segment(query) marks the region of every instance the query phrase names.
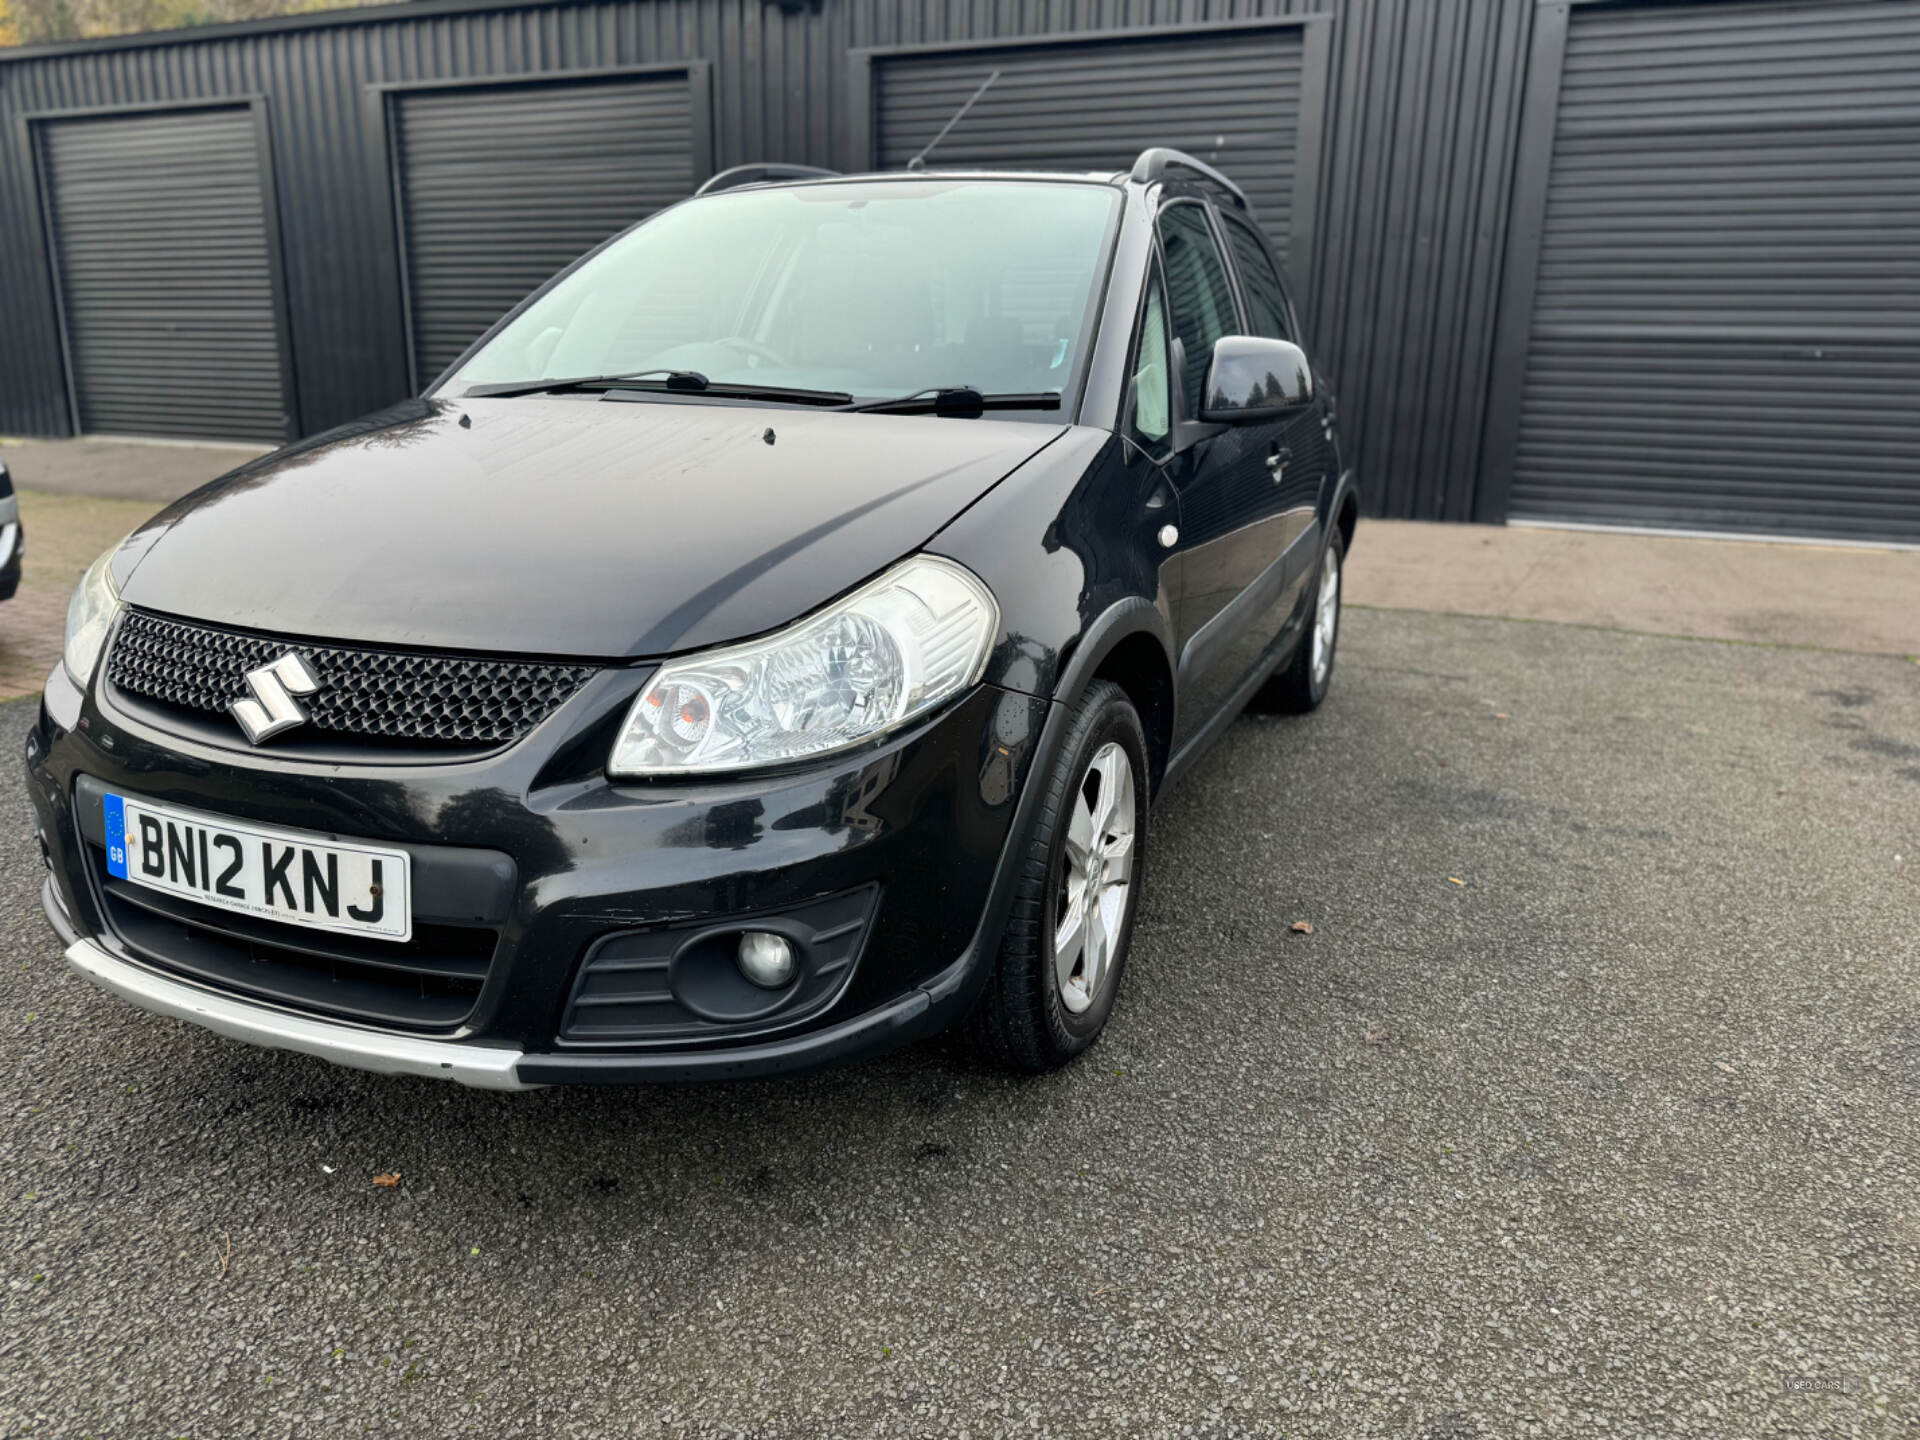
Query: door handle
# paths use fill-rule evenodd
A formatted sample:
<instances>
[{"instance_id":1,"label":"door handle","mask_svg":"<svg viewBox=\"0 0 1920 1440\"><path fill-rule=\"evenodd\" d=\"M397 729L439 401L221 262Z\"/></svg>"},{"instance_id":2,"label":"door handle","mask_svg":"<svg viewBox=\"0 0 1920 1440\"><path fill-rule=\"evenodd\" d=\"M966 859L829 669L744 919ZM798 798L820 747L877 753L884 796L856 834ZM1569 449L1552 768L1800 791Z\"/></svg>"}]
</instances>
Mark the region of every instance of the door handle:
<instances>
[{"instance_id":1,"label":"door handle","mask_svg":"<svg viewBox=\"0 0 1920 1440\"><path fill-rule=\"evenodd\" d=\"M1285 471L1292 457L1290 448L1283 446L1276 446L1266 458L1265 462L1275 482L1279 483L1283 480Z\"/></svg>"}]
</instances>

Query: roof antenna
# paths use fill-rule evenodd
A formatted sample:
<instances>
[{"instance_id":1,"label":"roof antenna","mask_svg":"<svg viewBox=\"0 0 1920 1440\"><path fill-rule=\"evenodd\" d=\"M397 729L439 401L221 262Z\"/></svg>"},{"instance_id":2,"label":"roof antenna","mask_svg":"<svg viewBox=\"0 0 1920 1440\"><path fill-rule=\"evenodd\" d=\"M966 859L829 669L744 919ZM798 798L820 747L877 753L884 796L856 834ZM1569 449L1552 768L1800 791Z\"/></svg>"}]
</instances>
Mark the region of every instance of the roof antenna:
<instances>
[{"instance_id":1,"label":"roof antenna","mask_svg":"<svg viewBox=\"0 0 1920 1440\"><path fill-rule=\"evenodd\" d=\"M908 161L906 168L911 172L925 171L927 157L999 77L1001 72L996 68L986 78L941 130L921 151Z\"/></svg>"}]
</instances>

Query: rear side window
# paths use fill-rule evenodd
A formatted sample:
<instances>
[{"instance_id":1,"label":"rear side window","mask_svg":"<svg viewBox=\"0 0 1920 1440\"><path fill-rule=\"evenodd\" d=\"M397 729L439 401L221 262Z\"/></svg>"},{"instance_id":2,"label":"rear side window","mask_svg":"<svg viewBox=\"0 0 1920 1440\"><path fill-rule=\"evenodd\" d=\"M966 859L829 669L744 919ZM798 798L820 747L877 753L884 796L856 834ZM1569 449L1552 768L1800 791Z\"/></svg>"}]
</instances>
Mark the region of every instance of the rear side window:
<instances>
[{"instance_id":1,"label":"rear side window","mask_svg":"<svg viewBox=\"0 0 1920 1440\"><path fill-rule=\"evenodd\" d=\"M1254 335L1293 341L1285 291L1265 245L1250 225L1230 214L1223 214L1222 219L1236 263Z\"/></svg>"},{"instance_id":2,"label":"rear side window","mask_svg":"<svg viewBox=\"0 0 1920 1440\"><path fill-rule=\"evenodd\" d=\"M1228 274L1203 208L1198 203L1176 203L1161 213L1160 230L1172 330L1185 351L1185 368L1180 380L1187 418L1199 415L1204 385L1215 341L1239 330Z\"/></svg>"}]
</instances>

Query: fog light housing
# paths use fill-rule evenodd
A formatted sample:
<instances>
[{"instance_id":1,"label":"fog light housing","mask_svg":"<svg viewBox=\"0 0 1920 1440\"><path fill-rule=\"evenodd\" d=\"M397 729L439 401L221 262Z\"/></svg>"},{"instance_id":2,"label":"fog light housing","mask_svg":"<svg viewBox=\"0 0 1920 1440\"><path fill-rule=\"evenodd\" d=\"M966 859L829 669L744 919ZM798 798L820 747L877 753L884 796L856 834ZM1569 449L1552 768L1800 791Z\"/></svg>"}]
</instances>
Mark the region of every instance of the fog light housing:
<instances>
[{"instance_id":1,"label":"fog light housing","mask_svg":"<svg viewBox=\"0 0 1920 1440\"><path fill-rule=\"evenodd\" d=\"M748 931L742 934L737 949L736 962L742 974L755 985L768 990L783 988L795 974L795 959L792 945L785 937L766 931Z\"/></svg>"}]
</instances>

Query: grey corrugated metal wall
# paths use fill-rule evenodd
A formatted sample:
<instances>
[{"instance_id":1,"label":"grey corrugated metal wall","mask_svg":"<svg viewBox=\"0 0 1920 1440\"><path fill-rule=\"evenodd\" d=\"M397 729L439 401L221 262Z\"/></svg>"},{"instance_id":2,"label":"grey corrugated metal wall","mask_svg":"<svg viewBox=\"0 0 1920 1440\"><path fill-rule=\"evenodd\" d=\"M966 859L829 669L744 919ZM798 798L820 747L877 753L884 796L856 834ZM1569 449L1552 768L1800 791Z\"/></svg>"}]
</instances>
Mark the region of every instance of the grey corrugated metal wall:
<instances>
[{"instance_id":1,"label":"grey corrugated metal wall","mask_svg":"<svg viewBox=\"0 0 1920 1440\"><path fill-rule=\"evenodd\" d=\"M34 112L257 94L267 96L285 248L285 270L300 419L309 432L345 420L404 395L409 386L389 197L374 183L367 85L707 59L712 64L714 161L719 167L758 159L847 164L849 53L862 48L1236 20L1326 9L1335 16L1311 274L1294 277L1316 346L1338 390L1344 423L1371 510L1389 515L1466 518L1472 510L1523 69L1534 0L825 0L792 13L758 0L625 0L530 6L418 4L0 57L0 219L0 313L13 333L0 350L0 432L63 433L68 425L38 211L17 117Z\"/></svg>"},{"instance_id":2,"label":"grey corrugated metal wall","mask_svg":"<svg viewBox=\"0 0 1920 1440\"><path fill-rule=\"evenodd\" d=\"M1293 188L1301 92L1303 25L1279 29L1229 29L1176 37L1155 36L1097 44L1033 46L1022 50L970 49L882 60L874 74L873 160L883 169L900 169L935 136L990 73L1000 76L941 144L935 160L951 165L1044 166L1091 170L1127 168L1144 148L1170 144L1228 170L1284 250Z\"/></svg>"},{"instance_id":3,"label":"grey corrugated metal wall","mask_svg":"<svg viewBox=\"0 0 1920 1440\"><path fill-rule=\"evenodd\" d=\"M1920 79L1920 0L1834 4L1698 4L1573 10L1566 39L1509 514L1527 518L1920 543Z\"/></svg>"}]
</instances>

